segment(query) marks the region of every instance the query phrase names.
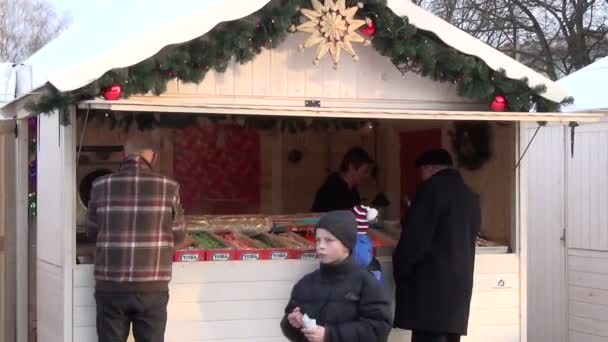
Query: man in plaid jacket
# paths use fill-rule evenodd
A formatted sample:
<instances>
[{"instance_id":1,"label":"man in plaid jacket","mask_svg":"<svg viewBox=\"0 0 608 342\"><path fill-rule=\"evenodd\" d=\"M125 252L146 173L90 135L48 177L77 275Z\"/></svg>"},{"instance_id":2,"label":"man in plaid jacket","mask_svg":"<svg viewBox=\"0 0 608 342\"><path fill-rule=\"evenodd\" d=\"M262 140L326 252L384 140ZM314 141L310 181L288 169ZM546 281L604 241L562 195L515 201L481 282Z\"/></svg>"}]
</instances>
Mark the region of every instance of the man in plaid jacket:
<instances>
[{"instance_id":1,"label":"man in plaid jacket","mask_svg":"<svg viewBox=\"0 0 608 342\"><path fill-rule=\"evenodd\" d=\"M179 196L179 184L173 180L153 172L152 167L157 149L153 142L143 139L132 139L125 146L126 157L118 172L99 178L93 184L88 208L86 227L88 236L96 241L95 266L97 318L97 334L100 342L123 342L127 340L131 323L133 326L133 334L137 342L163 341L167 317L168 285L171 277L174 246L184 241L186 233Z\"/></svg>"}]
</instances>

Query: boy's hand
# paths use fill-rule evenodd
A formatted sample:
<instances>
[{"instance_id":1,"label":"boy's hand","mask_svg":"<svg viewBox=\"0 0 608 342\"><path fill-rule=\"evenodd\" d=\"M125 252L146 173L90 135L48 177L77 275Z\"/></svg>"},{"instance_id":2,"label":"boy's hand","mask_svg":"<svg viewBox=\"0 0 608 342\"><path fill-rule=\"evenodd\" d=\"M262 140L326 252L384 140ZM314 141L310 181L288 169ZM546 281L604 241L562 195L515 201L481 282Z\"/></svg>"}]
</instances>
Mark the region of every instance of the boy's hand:
<instances>
[{"instance_id":1,"label":"boy's hand","mask_svg":"<svg viewBox=\"0 0 608 342\"><path fill-rule=\"evenodd\" d=\"M287 317L288 320L291 326L297 329L302 329L303 327L303 316L301 312L299 307L296 307Z\"/></svg>"},{"instance_id":2,"label":"boy's hand","mask_svg":"<svg viewBox=\"0 0 608 342\"><path fill-rule=\"evenodd\" d=\"M305 328L301 330L301 331L307 339L310 342L323 342L325 339L325 328L321 326L317 326L307 329Z\"/></svg>"}]
</instances>

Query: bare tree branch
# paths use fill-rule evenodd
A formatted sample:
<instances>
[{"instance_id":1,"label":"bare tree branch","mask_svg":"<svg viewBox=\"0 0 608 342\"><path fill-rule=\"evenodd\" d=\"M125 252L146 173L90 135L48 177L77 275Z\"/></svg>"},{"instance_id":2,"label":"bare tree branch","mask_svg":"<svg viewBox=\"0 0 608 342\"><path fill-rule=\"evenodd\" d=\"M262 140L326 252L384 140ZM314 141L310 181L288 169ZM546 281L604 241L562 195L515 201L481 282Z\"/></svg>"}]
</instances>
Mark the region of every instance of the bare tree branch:
<instances>
[{"instance_id":1,"label":"bare tree branch","mask_svg":"<svg viewBox=\"0 0 608 342\"><path fill-rule=\"evenodd\" d=\"M0 62L21 62L38 50L55 37L68 25L69 19L65 16L61 16L57 14L53 6L48 2L44 0L0 0Z\"/></svg>"},{"instance_id":2,"label":"bare tree branch","mask_svg":"<svg viewBox=\"0 0 608 342\"><path fill-rule=\"evenodd\" d=\"M579 69L599 58L608 55L608 1L586 0L438 0L434 1L420 0L422 6L445 18L458 27L509 55L516 57L522 62L554 79Z\"/></svg>"}]
</instances>

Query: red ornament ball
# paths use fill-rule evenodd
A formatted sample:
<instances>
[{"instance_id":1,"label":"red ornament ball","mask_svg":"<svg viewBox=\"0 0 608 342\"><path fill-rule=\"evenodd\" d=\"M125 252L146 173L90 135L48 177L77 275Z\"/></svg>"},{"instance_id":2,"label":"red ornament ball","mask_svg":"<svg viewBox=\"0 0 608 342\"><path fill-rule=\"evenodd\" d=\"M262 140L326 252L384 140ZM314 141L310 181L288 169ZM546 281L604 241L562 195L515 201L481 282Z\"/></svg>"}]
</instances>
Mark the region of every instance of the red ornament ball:
<instances>
[{"instance_id":1,"label":"red ornament ball","mask_svg":"<svg viewBox=\"0 0 608 342\"><path fill-rule=\"evenodd\" d=\"M369 18L365 18L366 24L366 26L361 29L361 33L368 37L373 37L376 31L375 23Z\"/></svg>"},{"instance_id":2,"label":"red ornament ball","mask_svg":"<svg viewBox=\"0 0 608 342\"><path fill-rule=\"evenodd\" d=\"M507 106L507 101L505 97L501 95L497 95L492 102L490 108L491 106L492 111L497 112L503 112L506 110Z\"/></svg>"},{"instance_id":3,"label":"red ornament ball","mask_svg":"<svg viewBox=\"0 0 608 342\"><path fill-rule=\"evenodd\" d=\"M112 85L112 86L104 90L102 94L103 98L109 101L114 101L120 99L122 96L122 90L123 90L121 85Z\"/></svg>"}]
</instances>

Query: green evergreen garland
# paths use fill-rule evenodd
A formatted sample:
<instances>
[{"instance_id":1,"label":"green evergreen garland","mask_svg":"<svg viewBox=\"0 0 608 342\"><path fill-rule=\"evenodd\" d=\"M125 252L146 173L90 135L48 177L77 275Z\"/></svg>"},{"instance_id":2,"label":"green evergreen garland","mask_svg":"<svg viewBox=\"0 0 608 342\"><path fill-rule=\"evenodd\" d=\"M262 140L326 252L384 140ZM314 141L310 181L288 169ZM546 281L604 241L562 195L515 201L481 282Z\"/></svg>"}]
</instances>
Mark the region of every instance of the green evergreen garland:
<instances>
[{"instance_id":1,"label":"green evergreen garland","mask_svg":"<svg viewBox=\"0 0 608 342\"><path fill-rule=\"evenodd\" d=\"M64 112L68 105L99 96L102 90L116 84L123 85L122 97L151 92L157 95L164 93L168 81L176 78L184 82L201 83L209 69L224 73L232 59L239 63L249 62L265 48L271 49L281 44L289 33L289 28L299 20L299 8L309 7L310 0L282 0L279 5L273 1L257 12L245 18L221 24L205 35L189 42L165 47L157 54L133 66L110 70L97 80L82 88L67 92L60 92L52 87L50 92L40 97L38 101L29 105L29 109L33 114L50 113L56 110ZM479 58L464 54L447 45L432 33L416 29L406 18L395 15L386 5L385 0L347 0L348 5L353 6L360 2L364 3L364 8L357 13L360 18L371 17L377 27L372 41L374 48L382 55L388 57L402 73L414 72L440 82L452 82L457 84L459 95L489 103L497 95L503 95L507 99L510 111L524 112L534 108L539 112L558 111L561 104L572 102L570 98L561 103L552 102L540 96L546 89L542 86L530 88L526 79L514 80L506 77L504 70L493 71Z\"/></svg>"}]
</instances>

